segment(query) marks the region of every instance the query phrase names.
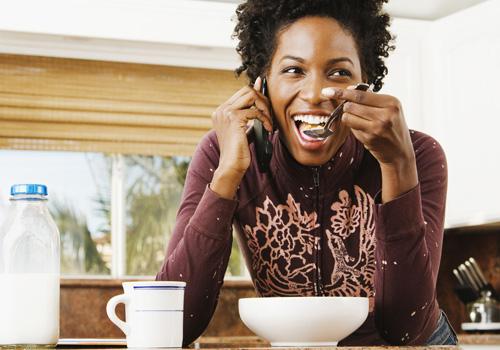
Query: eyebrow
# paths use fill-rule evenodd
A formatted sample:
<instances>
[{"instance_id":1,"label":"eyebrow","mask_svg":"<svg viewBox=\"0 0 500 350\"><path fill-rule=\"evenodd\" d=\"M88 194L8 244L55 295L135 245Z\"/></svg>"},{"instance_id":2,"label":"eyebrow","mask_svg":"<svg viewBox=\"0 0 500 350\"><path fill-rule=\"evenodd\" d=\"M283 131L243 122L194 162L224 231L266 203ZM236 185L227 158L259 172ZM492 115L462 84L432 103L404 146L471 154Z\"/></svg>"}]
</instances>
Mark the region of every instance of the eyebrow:
<instances>
[{"instance_id":1,"label":"eyebrow","mask_svg":"<svg viewBox=\"0 0 500 350\"><path fill-rule=\"evenodd\" d=\"M354 65L353 61L350 58L346 57L337 57L339 58L335 58L328 60L327 64L335 64L341 62L348 62ZM285 56L281 58L280 62L286 59L289 59L297 61L301 63L304 63L305 61L303 58L295 56L289 55L285 55Z\"/></svg>"}]
</instances>

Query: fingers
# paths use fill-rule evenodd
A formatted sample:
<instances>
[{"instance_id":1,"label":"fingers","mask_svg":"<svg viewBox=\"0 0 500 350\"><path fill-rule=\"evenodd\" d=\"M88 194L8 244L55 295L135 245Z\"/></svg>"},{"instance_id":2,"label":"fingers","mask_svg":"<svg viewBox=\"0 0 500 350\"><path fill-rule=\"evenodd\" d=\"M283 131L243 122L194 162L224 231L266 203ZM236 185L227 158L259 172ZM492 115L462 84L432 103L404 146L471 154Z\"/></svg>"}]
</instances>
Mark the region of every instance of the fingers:
<instances>
[{"instance_id":1,"label":"fingers","mask_svg":"<svg viewBox=\"0 0 500 350\"><path fill-rule=\"evenodd\" d=\"M379 137L372 132L373 128L373 122L359 117L355 115L348 113L344 113L342 117L342 122L350 127L351 130L355 137L369 150L373 148Z\"/></svg>"},{"instance_id":2,"label":"fingers","mask_svg":"<svg viewBox=\"0 0 500 350\"><path fill-rule=\"evenodd\" d=\"M373 141L373 137L369 134L365 132L358 130L352 129L352 132L357 139L361 142L366 149L370 150L372 147L371 141L372 142Z\"/></svg>"},{"instance_id":3,"label":"fingers","mask_svg":"<svg viewBox=\"0 0 500 350\"><path fill-rule=\"evenodd\" d=\"M344 112L342 116L342 123L351 128L351 129L358 130L365 132L369 132L371 130L373 122L370 120L361 117L357 115L346 112Z\"/></svg>"},{"instance_id":4,"label":"fingers","mask_svg":"<svg viewBox=\"0 0 500 350\"><path fill-rule=\"evenodd\" d=\"M247 86L245 86L233 94L224 104L230 105L232 104L242 96L250 93L252 89Z\"/></svg>"},{"instance_id":5,"label":"fingers","mask_svg":"<svg viewBox=\"0 0 500 350\"><path fill-rule=\"evenodd\" d=\"M256 93L258 95L262 97L265 97L257 90L249 86L244 86L230 97L230 98L224 103L229 105L233 104L242 97L248 95L252 95Z\"/></svg>"},{"instance_id":6,"label":"fingers","mask_svg":"<svg viewBox=\"0 0 500 350\"><path fill-rule=\"evenodd\" d=\"M346 102L343 107L343 113L349 113L358 116L364 119L371 120L377 119L384 114L384 109L379 107L373 107L351 102Z\"/></svg>"},{"instance_id":7,"label":"fingers","mask_svg":"<svg viewBox=\"0 0 500 350\"><path fill-rule=\"evenodd\" d=\"M223 104L219 106L213 114L214 121L220 122L225 118L233 121L240 118L241 116L245 116L242 120L248 117L245 121L245 123L252 119L257 119L261 120L264 126L268 131L272 132L272 121L270 104L268 98L258 91L256 91L262 87L262 81L260 77L255 81L253 88L248 86L244 87L237 92ZM238 113L241 111L246 111L251 109L253 112Z\"/></svg>"},{"instance_id":8,"label":"fingers","mask_svg":"<svg viewBox=\"0 0 500 350\"><path fill-rule=\"evenodd\" d=\"M232 109L246 109L251 107L259 103L260 106L265 108L266 110L267 108L267 104L266 106L265 102L261 101L259 96L253 91L249 91L241 96L241 97L235 100L232 104L228 105L225 106Z\"/></svg>"},{"instance_id":9,"label":"fingers","mask_svg":"<svg viewBox=\"0 0 500 350\"><path fill-rule=\"evenodd\" d=\"M268 98L261 93L260 90L262 86L262 80L259 76L254 83L253 88L248 86L243 87L231 96L231 97L224 103L228 105L232 105L243 98L250 98L254 97L260 99L264 101L264 105L268 105Z\"/></svg>"},{"instance_id":10,"label":"fingers","mask_svg":"<svg viewBox=\"0 0 500 350\"><path fill-rule=\"evenodd\" d=\"M395 103L382 107L384 108L369 106L352 102L346 102L343 107L344 114L347 114L343 120L345 124L359 130L363 130L380 136L385 134L395 127L399 128L401 124L401 120L404 120L402 108L397 99L394 98L391 100ZM370 122L368 123L364 123L358 119L363 119Z\"/></svg>"},{"instance_id":11,"label":"fingers","mask_svg":"<svg viewBox=\"0 0 500 350\"><path fill-rule=\"evenodd\" d=\"M338 87L329 87L322 89L322 94L326 97L332 99L340 99L345 100L364 105L383 108L383 107L394 106L400 105L399 101L393 96L380 94L369 91L363 91L346 88L346 89Z\"/></svg>"},{"instance_id":12,"label":"fingers","mask_svg":"<svg viewBox=\"0 0 500 350\"><path fill-rule=\"evenodd\" d=\"M362 116L349 112L345 112L342 116L342 122L349 127L353 129L362 131L373 135L377 137L384 137L384 136L392 133L393 129L398 127L400 123L395 119L390 116L386 115L382 113L371 118L367 118L366 114ZM372 110L371 114L374 115L373 112Z\"/></svg>"},{"instance_id":13,"label":"fingers","mask_svg":"<svg viewBox=\"0 0 500 350\"><path fill-rule=\"evenodd\" d=\"M254 84L254 88L247 86L243 87L224 103L224 105L231 105L234 109L238 109L249 108L255 105L259 109L270 116L270 106L269 99L265 96L259 91L262 85L262 81L259 76Z\"/></svg>"},{"instance_id":14,"label":"fingers","mask_svg":"<svg viewBox=\"0 0 500 350\"><path fill-rule=\"evenodd\" d=\"M232 104L226 107L227 110L237 110L252 109L256 109L267 116L272 126L272 121L270 109L267 101L262 98L254 92L250 92L242 96Z\"/></svg>"},{"instance_id":15,"label":"fingers","mask_svg":"<svg viewBox=\"0 0 500 350\"><path fill-rule=\"evenodd\" d=\"M248 110L243 110L236 114L240 114L237 116L243 120L244 120L245 126L246 126L249 121L256 119L260 120L268 131L272 132L272 122L269 118L269 117L262 113L260 110L256 109L246 109Z\"/></svg>"},{"instance_id":16,"label":"fingers","mask_svg":"<svg viewBox=\"0 0 500 350\"><path fill-rule=\"evenodd\" d=\"M241 128L246 129L249 121L256 119L260 120L268 131L272 131L272 125L270 119L258 109L241 109L243 110L220 111L216 111L212 116L214 126L226 124L230 124L235 123Z\"/></svg>"}]
</instances>

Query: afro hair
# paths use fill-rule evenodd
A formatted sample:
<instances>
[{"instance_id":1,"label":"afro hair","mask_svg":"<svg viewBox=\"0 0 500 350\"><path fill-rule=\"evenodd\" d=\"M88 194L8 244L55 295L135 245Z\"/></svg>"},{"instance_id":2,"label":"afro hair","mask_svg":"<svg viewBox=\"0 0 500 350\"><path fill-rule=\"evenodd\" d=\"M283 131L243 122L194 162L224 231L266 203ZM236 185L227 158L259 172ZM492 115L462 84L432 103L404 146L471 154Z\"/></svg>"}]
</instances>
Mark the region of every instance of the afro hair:
<instances>
[{"instance_id":1,"label":"afro hair","mask_svg":"<svg viewBox=\"0 0 500 350\"><path fill-rule=\"evenodd\" d=\"M384 60L394 48L391 44L393 38L388 29L390 22L390 17L382 9L383 4L389 0L248 0L238 6L236 12L237 22L232 36L240 39L236 49L242 60L242 65L235 70L238 76L245 71L250 83L254 81L258 76L266 72L276 48L277 34L298 19L310 16L320 16L334 19L353 36L358 49L363 73L369 83L374 83L374 91L381 90L382 82L388 71Z\"/></svg>"}]
</instances>

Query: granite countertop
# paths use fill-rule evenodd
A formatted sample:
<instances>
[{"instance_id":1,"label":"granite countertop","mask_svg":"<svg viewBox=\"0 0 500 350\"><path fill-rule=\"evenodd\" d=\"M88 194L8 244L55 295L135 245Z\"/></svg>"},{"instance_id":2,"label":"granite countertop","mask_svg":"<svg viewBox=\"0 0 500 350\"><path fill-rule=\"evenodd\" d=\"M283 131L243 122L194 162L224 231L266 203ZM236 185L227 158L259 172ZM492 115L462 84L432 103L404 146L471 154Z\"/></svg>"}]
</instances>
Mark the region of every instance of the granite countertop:
<instances>
[{"instance_id":1,"label":"granite countertop","mask_svg":"<svg viewBox=\"0 0 500 350\"><path fill-rule=\"evenodd\" d=\"M406 350L463 350L462 346L472 349L476 345L488 349L500 349L500 334L474 335L476 334L459 334L459 346L372 346L350 347L322 347L321 350L393 350L403 349ZM318 348L297 347L291 348L282 347L278 348L272 348L268 342L256 336L246 336L232 337L229 336L225 337L201 337L189 348L194 349L243 350L297 350L314 349L318 350ZM57 347L57 349L66 350L87 348L115 350L127 348L122 344L115 346L104 345L80 346L69 346L65 344Z\"/></svg>"},{"instance_id":2,"label":"granite countertop","mask_svg":"<svg viewBox=\"0 0 500 350\"><path fill-rule=\"evenodd\" d=\"M465 345L498 345L500 350L500 334L458 334L459 343Z\"/></svg>"},{"instance_id":3,"label":"granite countertop","mask_svg":"<svg viewBox=\"0 0 500 350\"><path fill-rule=\"evenodd\" d=\"M239 337L200 337L194 344L194 349L202 349L206 348L215 349L271 349L270 344L261 338L254 336L243 336ZM500 350L500 334L459 334L459 345L498 345ZM338 349L346 350L383 349L396 349L400 348L405 349L418 349L420 350L431 349L435 350L440 349L459 349L459 346L393 346L389 347L377 346L373 346L369 347L339 347ZM292 349L297 350L300 348L289 348ZM285 348L280 348L280 350L287 349ZM329 348L321 348L325 350Z\"/></svg>"}]
</instances>

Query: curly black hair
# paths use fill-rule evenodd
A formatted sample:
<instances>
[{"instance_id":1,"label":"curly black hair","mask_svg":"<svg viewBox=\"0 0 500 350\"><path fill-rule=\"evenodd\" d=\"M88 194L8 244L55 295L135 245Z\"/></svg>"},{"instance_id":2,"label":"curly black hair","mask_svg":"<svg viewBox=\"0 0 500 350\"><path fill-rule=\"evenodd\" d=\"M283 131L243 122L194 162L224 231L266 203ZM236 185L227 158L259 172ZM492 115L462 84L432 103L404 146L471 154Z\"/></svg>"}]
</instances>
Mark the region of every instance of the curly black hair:
<instances>
[{"instance_id":1,"label":"curly black hair","mask_svg":"<svg viewBox=\"0 0 500 350\"><path fill-rule=\"evenodd\" d=\"M382 80L388 72L384 60L394 48L392 44L393 37L388 30L390 23L390 16L382 11L382 5L389 0L248 0L238 6L236 12L237 22L232 36L240 39L236 49L242 59L242 65L235 70L238 76L245 72L251 83L259 76L267 71L276 48L276 37L278 32L298 19L309 16L318 16L332 18L339 22L341 26L349 31L357 44L362 70L368 82L375 84L374 91L380 90L382 86Z\"/></svg>"}]
</instances>

